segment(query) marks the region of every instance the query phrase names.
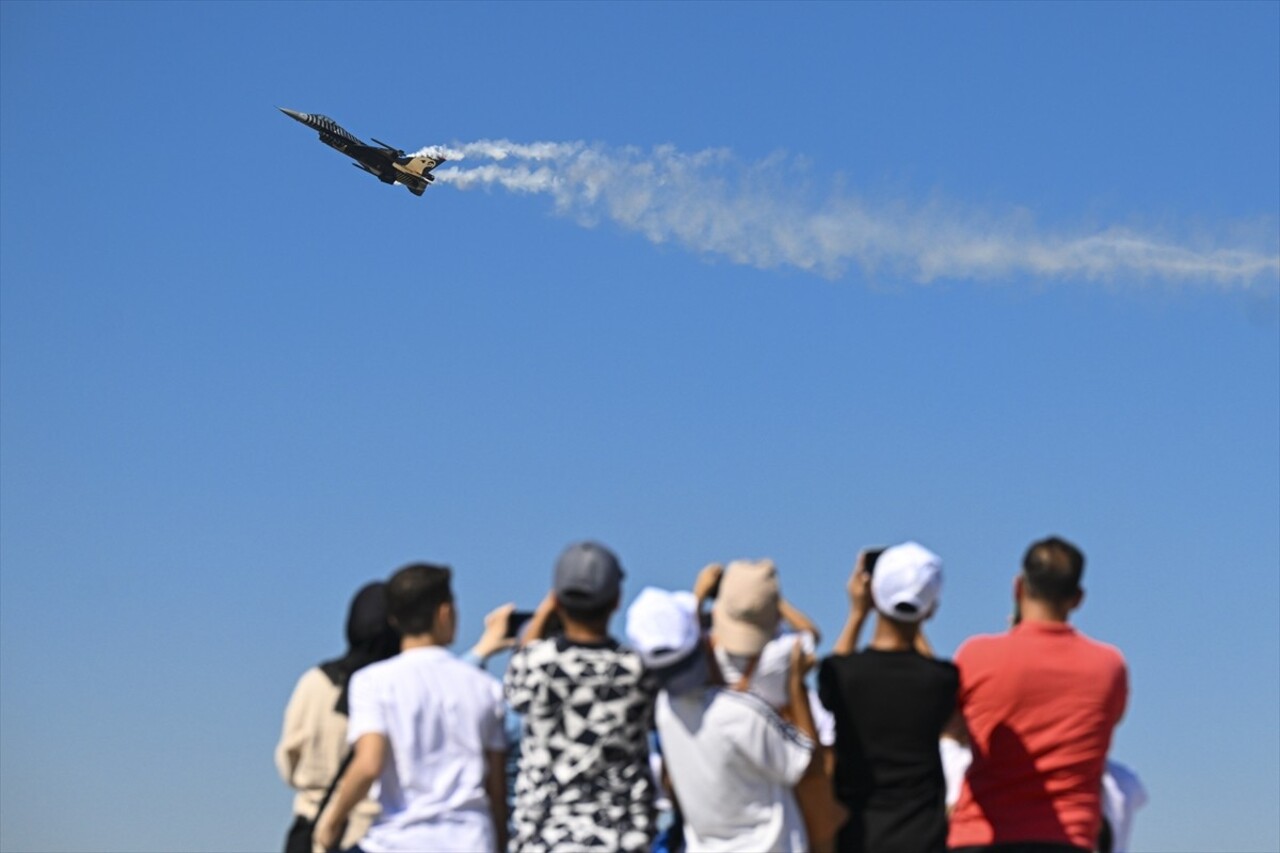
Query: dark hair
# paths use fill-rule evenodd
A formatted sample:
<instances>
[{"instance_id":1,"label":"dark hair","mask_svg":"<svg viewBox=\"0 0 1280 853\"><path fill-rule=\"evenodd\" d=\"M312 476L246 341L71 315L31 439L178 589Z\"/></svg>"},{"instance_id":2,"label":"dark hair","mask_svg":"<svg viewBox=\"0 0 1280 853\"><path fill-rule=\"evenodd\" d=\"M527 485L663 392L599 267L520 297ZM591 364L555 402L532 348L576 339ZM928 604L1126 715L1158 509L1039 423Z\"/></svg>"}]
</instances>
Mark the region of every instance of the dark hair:
<instances>
[{"instance_id":1,"label":"dark hair","mask_svg":"<svg viewBox=\"0 0 1280 853\"><path fill-rule=\"evenodd\" d=\"M349 681L352 674L366 665L391 657L399 651L400 639L388 620L387 585L382 582L373 582L361 588L351 602L346 625L348 650L345 656L319 664L321 669L341 691L333 709L344 716L349 713L348 698Z\"/></svg>"},{"instance_id":2,"label":"dark hair","mask_svg":"<svg viewBox=\"0 0 1280 853\"><path fill-rule=\"evenodd\" d=\"M1028 548L1023 560L1023 572L1029 597L1059 605L1068 604L1081 590L1080 584L1084 570L1085 558L1082 552L1070 542L1055 536L1034 543Z\"/></svg>"},{"instance_id":3,"label":"dark hair","mask_svg":"<svg viewBox=\"0 0 1280 853\"><path fill-rule=\"evenodd\" d=\"M453 600L450 583L451 571L448 567L424 563L413 563L405 566L393 574L388 583L387 590L388 613L401 635L419 635L429 633L433 627L434 617L440 605Z\"/></svg>"},{"instance_id":4,"label":"dark hair","mask_svg":"<svg viewBox=\"0 0 1280 853\"><path fill-rule=\"evenodd\" d=\"M614 598L602 605L583 606L557 595L557 602L566 617L591 629L601 631L606 631L611 616L618 604L618 597Z\"/></svg>"}]
</instances>

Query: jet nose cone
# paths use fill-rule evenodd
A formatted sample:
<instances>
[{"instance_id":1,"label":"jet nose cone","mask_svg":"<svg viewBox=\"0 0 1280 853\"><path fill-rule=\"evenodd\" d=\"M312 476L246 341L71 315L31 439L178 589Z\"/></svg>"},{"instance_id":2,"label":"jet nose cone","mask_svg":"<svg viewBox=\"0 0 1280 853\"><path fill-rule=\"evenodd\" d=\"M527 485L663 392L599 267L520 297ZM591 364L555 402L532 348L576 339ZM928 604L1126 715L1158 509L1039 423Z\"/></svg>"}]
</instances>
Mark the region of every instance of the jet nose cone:
<instances>
[{"instance_id":1,"label":"jet nose cone","mask_svg":"<svg viewBox=\"0 0 1280 853\"><path fill-rule=\"evenodd\" d=\"M283 113L299 122L306 123L309 118L307 114L284 108L277 108Z\"/></svg>"}]
</instances>

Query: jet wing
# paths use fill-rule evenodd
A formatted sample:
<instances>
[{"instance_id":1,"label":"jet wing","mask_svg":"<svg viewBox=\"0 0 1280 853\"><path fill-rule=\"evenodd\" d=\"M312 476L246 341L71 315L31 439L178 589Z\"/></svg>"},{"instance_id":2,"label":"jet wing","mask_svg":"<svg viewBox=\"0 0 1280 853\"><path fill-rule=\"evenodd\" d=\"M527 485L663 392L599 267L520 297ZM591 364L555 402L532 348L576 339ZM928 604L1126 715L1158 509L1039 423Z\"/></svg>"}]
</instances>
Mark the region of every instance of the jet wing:
<instances>
[{"instance_id":1,"label":"jet wing","mask_svg":"<svg viewBox=\"0 0 1280 853\"><path fill-rule=\"evenodd\" d=\"M389 164L395 159L395 154L384 148L360 144L362 145L348 145L344 152L348 155L366 162L375 161L384 161Z\"/></svg>"},{"instance_id":2,"label":"jet wing","mask_svg":"<svg viewBox=\"0 0 1280 853\"><path fill-rule=\"evenodd\" d=\"M373 142L377 143L380 146L393 157L402 157L406 154L403 150L377 139L371 137Z\"/></svg>"}]
</instances>

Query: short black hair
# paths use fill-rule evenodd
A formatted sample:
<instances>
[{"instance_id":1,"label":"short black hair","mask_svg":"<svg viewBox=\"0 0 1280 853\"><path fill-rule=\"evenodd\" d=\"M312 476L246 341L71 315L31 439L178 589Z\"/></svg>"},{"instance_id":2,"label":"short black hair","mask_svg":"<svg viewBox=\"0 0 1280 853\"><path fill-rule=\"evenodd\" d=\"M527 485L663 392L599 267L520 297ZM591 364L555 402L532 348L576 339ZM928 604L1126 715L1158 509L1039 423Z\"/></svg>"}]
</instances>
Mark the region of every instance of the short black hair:
<instances>
[{"instance_id":1,"label":"short black hair","mask_svg":"<svg viewBox=\"0 0 1280 853\"><path fill-rule=\"evenodd\" d=\"M1059 537L1053 536L1034 543L1028 548L1023 560L1023 573L1029 597L1059 605L1069 604L1080 592L1085 560L1083 553L1073 544Z\"/></svg>"},{"instance_id":2,"label":"short black hair","mask_svg":"<svg viewBox=\"0 0 1280 853\"><path fill-rule=\"evenodd\" d=\"M389 616L400 634L414 636L429 633L433 627L434 617L440 605L453 600L451 588L451 569L445 566L423 563L414 563L405 566L395 572L389 580L387 588L387 603Z\"/></svg>"},{"instance_id":3,"label":"short black hair","mask_svg":"<svg viewBox=\"0 0 1280 853\"><path fill-rule=\"evenodd\" d=\"M595 630L603 631L607 630L610 619L619 602L617 596L602 605L584 606L557 596L557 603L567 617L573 621Z\"/></svg>"}]
</instances>

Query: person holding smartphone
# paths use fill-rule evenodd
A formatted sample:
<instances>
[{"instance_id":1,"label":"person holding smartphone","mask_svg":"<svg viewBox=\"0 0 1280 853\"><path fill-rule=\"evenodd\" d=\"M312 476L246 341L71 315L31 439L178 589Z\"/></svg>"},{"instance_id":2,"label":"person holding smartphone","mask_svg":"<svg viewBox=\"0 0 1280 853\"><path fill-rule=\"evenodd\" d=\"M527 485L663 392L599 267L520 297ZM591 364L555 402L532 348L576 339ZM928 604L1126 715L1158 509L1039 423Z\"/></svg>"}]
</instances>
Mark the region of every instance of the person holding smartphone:
<instances>
[{"instance_id":1,"label":"person holding smartphone","mask_svg":"<svg viewBox=\"0 0 1280 853\"><path fill-rule=\"evenodd\" d=\"M822 661L818 679L820 700L835 717L836 794L851 814L839 834L838 849L852 853L942 853L946 850L947 826L944 777L938 746L940 734L954 715L959 677L955 666L923 653L920 647L921 625L936 613L941 599L942 565L940 558L919 544L908 542L873 555L863 552L849 581L850 615L836 645L836 653ZM855 649L858 632L873 607L878 617L870 647L859 653Z\"/></svg>"},{"instance_id":2,"label":"person holding smartphone","mask_svg":"<svg viewBox=\"0 0 1280 853\"><path fill-rule=\"evenodd\" d=\"M570 545L560 556L554 568L552 589L530 619L521 647L514 653L503 680L510 709L523 716L511 844L512 851L549 851L595 849L618 851L647 851L656 833L654 784L650 774L648 734L658 685L636 652L618 643L609 633L609 623L620 602L624 573L616 556L602 544L586 541ZM551 637L549 622L558 616L563 632Z\"/></svg>"}]
</instances>

